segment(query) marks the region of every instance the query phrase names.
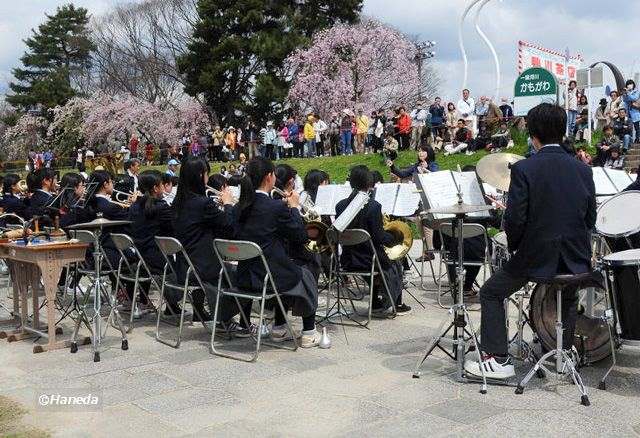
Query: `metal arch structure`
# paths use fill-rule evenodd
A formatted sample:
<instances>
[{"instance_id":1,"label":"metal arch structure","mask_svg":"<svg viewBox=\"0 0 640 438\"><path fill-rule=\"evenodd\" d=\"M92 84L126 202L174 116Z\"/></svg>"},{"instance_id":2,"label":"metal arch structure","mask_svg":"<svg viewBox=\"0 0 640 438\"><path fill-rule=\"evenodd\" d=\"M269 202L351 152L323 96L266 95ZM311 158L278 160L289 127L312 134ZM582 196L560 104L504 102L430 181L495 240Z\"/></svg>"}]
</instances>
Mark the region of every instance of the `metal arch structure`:
<instances>
[{"instance_id":1,"label":"metal arch structure","mask_svg":"<svg viewBox=\"0 0 640 438\"><path fill-rule=\"evenodd\" d=\"M476 31L485 43L491 52L493 57L495 69L496 79L496 85L495 92L493 98L494 102L497 100L500 93L500 74L501 76L500 68L500 64L498 56L496 51L493 45L489 39L479 26L479 20L480 14L485 5L492 0L481 0L480 4L477 9L475 15L474 20L474 24ZM466 71L465 73L465 79L466 77Z\"/></svg>"},{"instance_id":2,"label":"metal arch structure","mask_svg":"<svg viewBox=\"0 0 640 438\"><path fill-rule=\"evenodd\" d=\"M609 68L614 77L616 83L617 91L624 90L625 88L625 81L624 77L619 69L613 64L609 62L605 61L599 61L592 64L589 68L591 69L599 64L603 64Z\"/></svg>"},{"instance_id":3,"label":"metal arch structure","mask_svg":"<svg viewBox=\"0 0 640 438\"><path fill-rule=\"evenodd\" d=\"M484 0L471 0L471 1L464 10L460 18L458 29L458 41L460 50L463 58L464 68L463 84L461 89L465 89L467 87L468 71L468 60L464 43L463 32L464 23L469 13L474 6Z\"/></svg>"}]
</instances>

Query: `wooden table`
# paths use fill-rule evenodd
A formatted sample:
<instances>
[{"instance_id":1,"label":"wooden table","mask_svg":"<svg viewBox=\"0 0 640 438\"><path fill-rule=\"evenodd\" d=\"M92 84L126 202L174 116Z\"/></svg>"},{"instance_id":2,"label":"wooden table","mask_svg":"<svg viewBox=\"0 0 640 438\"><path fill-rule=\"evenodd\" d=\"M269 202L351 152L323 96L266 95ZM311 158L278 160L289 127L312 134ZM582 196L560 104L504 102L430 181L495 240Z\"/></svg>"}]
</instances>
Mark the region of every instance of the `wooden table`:
<instances>
[{"instance_id":1,"label":"wooden table","mask_svg":"<svg viewBox=\"0 0 640 438\"><path fill-rule=\"evenodd\" d=\"M6 259L10 268L10 273L13 283L14 316L20 307L20 325L15 330L0 332L0 338L6 337L9 342L41 336L48 339L48 343L44 345L36 345L32 348L34 353L64 348L70 345L68 341L56 342L56 312L55 303L58 283L63 269L68 264L85 260L85 251L89 245L85 243L75 243L55 242L25 246L10 242L2 242L0 246L0 258ZM39 310L40 277L42 279L46 301L47 332L40 331ZM29 325L28 296L29 287L31 287L32 295L33 317L31 325Z\"/></svg>"}]
</instances>

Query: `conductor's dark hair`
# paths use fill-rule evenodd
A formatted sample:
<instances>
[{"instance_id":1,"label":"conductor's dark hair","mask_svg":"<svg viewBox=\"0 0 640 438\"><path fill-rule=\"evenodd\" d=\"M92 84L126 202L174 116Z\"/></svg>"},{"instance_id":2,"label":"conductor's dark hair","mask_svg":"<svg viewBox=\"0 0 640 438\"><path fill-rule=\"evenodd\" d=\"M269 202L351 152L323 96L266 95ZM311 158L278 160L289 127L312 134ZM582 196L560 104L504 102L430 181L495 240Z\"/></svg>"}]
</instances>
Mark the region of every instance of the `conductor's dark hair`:
<instances>
[{"instance_id":1,"label":"conductor's dark hair","mask_svg":"<svg viewBox=\"0 0 640 438\"><path fill-rule=\"evenodd\" d=\"M275 172L275 167L271 161L264 157L255 157L248 161L245 171L245 175L242 179L240 184L241 190L240 200L236 206L238 213L239 223L246 221L248 209L251 207L255 199L255 190L259 188L266 176Z\"/></svg>"},{"instance_id":2,"label":"conductor's dark hair","mask_svg":"<svg viewBox=\"0 0 640 438\"><path fill-rule=\"evenodd\" d=\"M179 212L185 205L187 200L194 196L200 195L205 196L205 188L204 175L208 175L210 170L208 162L198 157L190 156L181 164L178 186L175 199L172 205L174 212Z\"/></svg>"},{"instance_id":3,"label":"conductor's dark hair","mask_svg":"<svg viewBox=\"0 0 640 438\"><path fill-rule=\"evenodd\" d=\"M561 144L566 130L567 116L563 108L557 105L546 103L542 103L533 108L528 112L527 119L527 124L529 135L538 139L543 145L552 144Z\"/></svg>"},{"instance_id":4,"label":"conductor's dark hair","mask_svg":"<svg viewBox=\"0 0 640 438\"><path fill-rule=\"evenodd\" d=\"M351 186L354 191L358 191L369 190L373 185L373 178L367 166L363 165L357 165L351 168L349 176L349 181Z\"/></svg>"}]
</instances>

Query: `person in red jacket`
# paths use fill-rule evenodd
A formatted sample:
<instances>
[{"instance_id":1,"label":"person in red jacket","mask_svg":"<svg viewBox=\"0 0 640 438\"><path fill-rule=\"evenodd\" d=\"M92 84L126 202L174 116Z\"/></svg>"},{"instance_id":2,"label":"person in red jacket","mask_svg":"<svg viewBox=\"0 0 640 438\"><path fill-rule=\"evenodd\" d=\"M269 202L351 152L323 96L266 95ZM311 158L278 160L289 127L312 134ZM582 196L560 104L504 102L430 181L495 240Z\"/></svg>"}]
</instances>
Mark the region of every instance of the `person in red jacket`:
<instances>
[{"instance_id":1,"label":"person in red jacket","mask_svg":"<svg viewBox=\"0 0 640 438\"><path fill-rule=\"evenodd\" d=\"M399 115L396 128L398 135L399 149L403 150L408 148L410 144L411 124L411 117L407 113L405 108L402 105L399 109Z\"/></svg>"}]
</instances>

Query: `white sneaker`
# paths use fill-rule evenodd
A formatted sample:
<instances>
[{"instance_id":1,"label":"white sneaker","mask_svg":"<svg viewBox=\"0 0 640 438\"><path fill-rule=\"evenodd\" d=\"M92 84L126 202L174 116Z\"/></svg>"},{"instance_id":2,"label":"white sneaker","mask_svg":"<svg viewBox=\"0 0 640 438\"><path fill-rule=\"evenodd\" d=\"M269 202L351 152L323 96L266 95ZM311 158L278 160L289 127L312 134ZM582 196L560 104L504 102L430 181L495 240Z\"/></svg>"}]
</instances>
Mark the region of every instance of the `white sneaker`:
<instances>
[{"instance_id":1,"label":"white sneaker","mask_svg":"<svg viewBox=\"0 0 640 438\"><path fill-rule=\"evenodd\" d=\"M444 154L444 156L449 156L451 153L449 151L445 151Z\"/></svg>"},{"instance_id":2,"label":"white sneaker","mask_svg":"<svg viewBox=\"0 0 640 438\"><path fill-rule=\"evenodd\" d=\"M497 379L508 379L515 376L515 370L510 357L503 363L498 362L492 355L483 355L483 361L482 365L484 370L484 374L486 378ZM466 354L464 368L467 373L477 377L482 377L481 365L477 360L477 353L473 352L473 353Z\"/></svg>"},{"instance_id":3,"label":"white sneaker","mask_svg":"<svg viewBox=\"0 0 640 438\"><path fill-rule=\"evenodd\" d=\"M314 329L314 333L309 335L302 335L301 338L300 344L301 348L308 348L317 347L319 344L321 337L321 333Z\"/></svg>"},{"instance_id":4,"label":"white sneaker","mask_svg":"<svg viewBox=\"0 0 640 438\"><path fill-rule=\"evenodd\" d=\"M474 155L474 152L472 151L467 150L465 154L468 156Z\"/></svg>"},{"instance_id":5,"label":"white sneaker","mask_svg":"<svg viewBox=\"0 0 640 438\"><path fill-rule=\"evenodd\" d=\"M289 341L293 339L286 328L276 329L272 328L270 333L270 337L271 341L276 342L282 342ZM294 330L294 336L299 339L301 335L300 331Z\"/></svg>"}]
</instances>

